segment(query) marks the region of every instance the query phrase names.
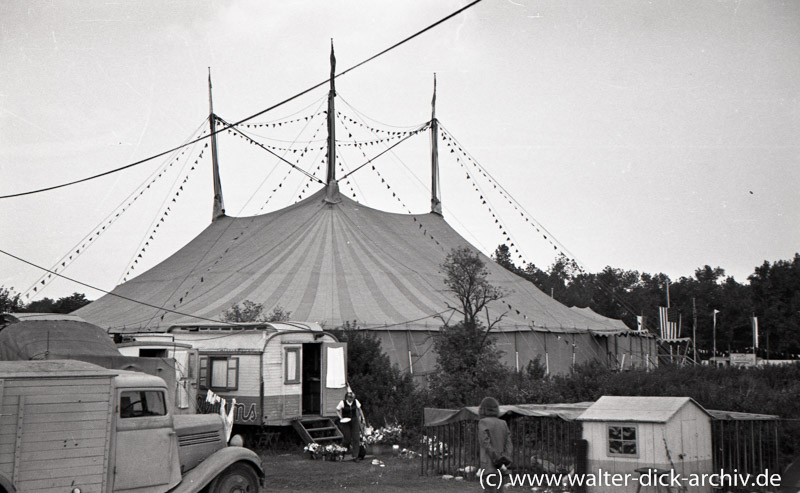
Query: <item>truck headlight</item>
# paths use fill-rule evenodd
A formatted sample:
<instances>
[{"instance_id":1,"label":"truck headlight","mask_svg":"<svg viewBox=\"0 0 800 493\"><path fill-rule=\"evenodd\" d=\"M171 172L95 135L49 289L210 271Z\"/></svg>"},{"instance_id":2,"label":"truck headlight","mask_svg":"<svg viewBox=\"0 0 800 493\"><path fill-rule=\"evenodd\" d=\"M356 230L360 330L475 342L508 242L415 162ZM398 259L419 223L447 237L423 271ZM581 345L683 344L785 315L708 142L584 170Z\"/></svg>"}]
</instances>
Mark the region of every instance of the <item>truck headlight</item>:
<instances>
[{"instance_id":1,"label":"truck headlight","mask_svg":"<svg viewBox=\"0 0 800 493\"><path fill-rule=\"evenodd\" d=\"M242 436L237 434L232 436L229 442L230 447L231 446L242 447L244 446L244 441Z\"/></svg>"}]
</instances>

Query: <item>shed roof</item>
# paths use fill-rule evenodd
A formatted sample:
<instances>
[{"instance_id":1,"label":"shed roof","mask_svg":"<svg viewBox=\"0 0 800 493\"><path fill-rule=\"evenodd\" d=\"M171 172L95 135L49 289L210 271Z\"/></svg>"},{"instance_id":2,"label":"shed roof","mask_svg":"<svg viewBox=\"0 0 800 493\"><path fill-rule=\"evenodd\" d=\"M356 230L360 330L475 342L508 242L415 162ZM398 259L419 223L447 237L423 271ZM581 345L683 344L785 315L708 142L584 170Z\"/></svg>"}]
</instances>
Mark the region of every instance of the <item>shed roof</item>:
<instances>
[{"instance_id":1,"label":"shed roof","mask_svg":"<svg viewBox=\"0 0 800 493\"><path fill-rule=\"evenodd\" d=\"M602 396L582 414L576 419L580 421L648 422L663 423L670 421L684 406L695 406L704 413L711 416L706 410L690 397L664 397L642 396Z\"/></svg>"},{"instance_id":2,"label":"shed roof","mask_svg":"<svg viewBox=\"0 0 800 493\"><path fill-rule=\"evenodd\" d=\"M499 405L499 417L529 416L534 417L555 417L570 421L575 420L584 410L590 406L591 402L583 402L579 403L555 404L535 404ZM424 408L424 426L437 426L460 421L476 421L480 419L478 406L469 406L458 410L450 409Z\"/></svg>"}]
</instances>

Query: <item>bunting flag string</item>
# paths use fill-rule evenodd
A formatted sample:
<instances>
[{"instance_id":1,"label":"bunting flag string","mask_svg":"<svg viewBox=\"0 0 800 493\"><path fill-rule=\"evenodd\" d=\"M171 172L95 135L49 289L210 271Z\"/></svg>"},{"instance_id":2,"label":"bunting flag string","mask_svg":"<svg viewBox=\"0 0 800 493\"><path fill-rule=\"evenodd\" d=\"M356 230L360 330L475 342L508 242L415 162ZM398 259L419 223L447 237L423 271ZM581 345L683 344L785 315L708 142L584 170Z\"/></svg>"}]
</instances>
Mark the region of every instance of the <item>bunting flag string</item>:
<instances>
[{"instance_id":1,"label":"bunting flag string","mask_svg":"<svg viewBox=\"0 0 800 493\"><path fill-rule=\"evenodd\" d=\"M23 296L27 299L45 289L55 277L53 273L66 270L80 255L86 252L91 245L95 243L99 237L109 230L111 226L123 216L140 197L150 190L152 185L158 180L186 153L186 149L175 151L132 192L124 199L102 220L93 228L53 265L49 270L53 272L44 274L31 285L28 289L23 292ZM202 131L194 140L201 139L208 131ZM205 121L191 135L195 135L207 121Z\"/></svg>"},{"instance_id":2,"label":"bunting flag string","mask_svg":"<svg viewBox=\"0 0 800 493\"><path fill-rule=\"evenodd\" d=\"M353 184L350 178L345 179L345 185L350 189L350 194L354 200L359 201L354 187L354 182ZM343 157L338 153L336 154L337 160L338 165L339 163L339 169L343 177L348 171L345 169L343 161L344 161Z\"/></svg>"},{"instance_id":3,"label":"bunting flag string","mask_svg":"<svg viewBox=\"0 0 800 493\"><path fill-rule=\"evenodd\" d=\"M279 128L297 123L308 122L319 116L327 116L327 111L320 111L316 113L293 119L279 121L261 122L252 122L237 124L225 124L227 125L231 125L231 128L246 128L250 129L265 128Z\"/></svg>"},{"instance_id":4,"label":"bunting flag string","mask_svg":"<svg viewBox=\"0 0 800 493\"><path fill-rule=\"evenodd\" d=\"M441 132L442 138L451 150L451 153L456 154L472 165L473 169L487 180L494 190L503 197L537 233L557 252L561 255L581 274L586 275L587 271L567 249L562 246L544 226L533 218L531 214L502 187L477 160L470 156L450 133L440 123L439 128ZM604 284L600 279L595 278L595 282L611 296L626 310L632 314L636 311L631 307L609 287ZM515 247L515 253L520 257L519 248ZM521 260L525 265L525 259ZM466 168L466 164L461 166Z\"/></svg>"},{"instance_id":5,"label":"bunting flag string","mask_svg":"<svg viewBox=\"0 0 800 493\"><path fill-rule=\"evenodd\" d=\"M174 181L170 191L162 203L159 212L149 227L148 232L133 255L132 259L129 260L127 269L125 273L122 277L122 282L126 282L141 260L143 260L148 248L154 243L161 226L165 222L181 194L192 173L198 166L209 144L206 142L191 166L191 158L186 160L179 174ZM183 180L179 182L181 174L183 176Z\"/></svg>"},{"instance_id":6,"label":"bunting flag string","mask_svg":"<svg viewBox=\"0 0 800 493\"><path fill-rule=\"evenodd\" d=\"M391 136L396 136L401 134L405 134L419 127L421 125L416 125L404 127L407 130L390 130L369 126L362 122L356 120L351 117L346 115L339 110L336 110L337 116L341 120L339 121L346 120L352 124L368 130L375 134L383 134Z\"/></svg>"},{"instance_id":7,"label":"bunting flag string","mask_svg":"<svg viewBox=\"0 0 800 493\"><path fill-rule=\"evenodd\" d=\"M306 171L295 164L294 164L282 156L278 155L262 143L255 140L248 135L244 134L240 129L236 129L231 132L248 142L248 143L256 146L266 151L270 154L276 157L287 164L291 167L296 169L310 178L315 179ZM221 119L220 120L227 126L230 124ZM307 151L301 151L300 156L304 155ZM317 178L315 180L321 183L323 181Z\"/></svg>"},{"instance_id":8,"label":"bunting flag string","mask_svg":"<svg viewBox=\"0 0 800 493\"><path fill-rule=\"evenodd\" d=\"M481 205L485 205L488 211L502 235L505 241L509 243L509 248L513 248L520 261L522 261L523 265L527 263L521 254L515 242L512 238L507 227L503 223L493 207L489 199L464 163L460 154L456 154L455 158L460 167L465 171L467 181L469 182L481 201ZM451 154L455 151L454 146L448 138L443 141L447 147L451 148Z\"/></svg>"},{"instance_id":9,"label":"bunting flag string","mask_svg":"<svg viewBox=\"0 0 800 493\"><path fill-rule=\"evenodd\" d=\"M290 168L280 181L276 187L272 189L268 197L258 210L263 211L275 195L282 187L289 177L295 168ZM314 158L314 162L318 163L313 173L308 180L316 182L323 181L317 178L316 173L320 170L322 165L327 161L325 156L320 163L319 160L319 156L324 148L317 150L317 153ZM322 120L312 135L312 140L315 139L317 134L326 126L327 122ZM306 156L307 152L303 151L295 158L295 163L299 168L300 160ZM304 186L304 191L307 189Z\"/></svg>"},{"instance_id":10,"label":"bunting flag string","mask_svg":"<svg viewBox=\"0 0 800 493\"><path fill-rule=\"evenodd\" d=\"M243 237L248 229L253 223L257 216L253 216L247 221L242 222L242 226L240 230L234 234L229 244L200 275L194 278L194 282L179 295L178 289L168 298L174 300L176 296L178 301L174 301L172 305L173 310L184 303L189 301L189 295L196 288L204 284L205 278L209 276L214 268L221 262L234 247L239 239ZM303 158L309 156L312 149L304 150L297 154L293 155L294 161L294 165L289 167L286 173L263 204L260 206L259 211L263 211L277 191L285 189L284 184L295 169L300 169L300 163ZM326 123L326 119L321 119L311 138L312 142L321 129L325 127ZM313 174L309 174L302 170L308 176L310 181L315 181L319 165ZM168 311L164 311L160 316L160 320L163 320ZM265 179L269 178L277 166L272 169ZM221 124L228 125L223 119L218 118ZM285 161L285 155L283 156L277 156L281 161ZM148 325L156 318L157 314L148 321ZM313 160L316 161L319 155L319 150ZM240 222L231 222L229 227ZM227 227L223 232L227 232Z\"/></svg>"},{"instance_id":11,"label":"bunting flag string","mask_svg":"<svg viewBox=\"0 0 800 493\"><path fill-rule=\"evenodd\" d=\"M391 190L391 186L389 184L377 169L375 165L372 163L371 168L381 180L381 183L385 185L388 192L392 194L393 198L398 201L402 208L406 210L409 215L411 211L396 192ZM352 138L352 135L346 121L340 116L339 120ZM359 145L358 147L365 160L370 161L363 149ZM349 184L349 175L353 173L351 172L343 175L343 179L347 179ZM340 115L342 114L337 111Z\"/></svg>"},{"instance_id":12,"label":"bunting flag string","mask_svg":"<svg viewBox=\"0 0 800 493\"><path fill-rule=\"evenodd\" d=\"M440 127L443 142L449 147L452 153L457 154L456 158L466 170L466 166L462 164L461 159L471 164L475 171L487 180L492 187L520 216L527 223L556 251L565 257L577 267L581 272L586 273L572 255L558 246L550 233L534 219L506 192L504 188L497 183L479 163L469 155L464 150L451 134L444 129ZM515 250L515 252L520 260L525 264L527 263L520 253L518 246ZM481 197L482 203L485 199L485 195Z\"/></svg>"}]
</instances>

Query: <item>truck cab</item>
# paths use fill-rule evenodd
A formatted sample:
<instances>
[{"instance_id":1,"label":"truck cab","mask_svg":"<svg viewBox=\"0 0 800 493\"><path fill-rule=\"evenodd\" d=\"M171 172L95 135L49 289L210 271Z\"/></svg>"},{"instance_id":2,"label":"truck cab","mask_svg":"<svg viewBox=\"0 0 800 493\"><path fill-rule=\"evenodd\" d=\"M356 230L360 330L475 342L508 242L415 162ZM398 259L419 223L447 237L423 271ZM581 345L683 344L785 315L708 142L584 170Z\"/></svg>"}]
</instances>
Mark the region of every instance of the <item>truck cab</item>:
<instances>
[{"instance_id":1,"label":"truck cab","mask_svg":"<svg viewBox=\"0 0 800 493\"><path fill-rule=\"evenodd\" d=\"M18 491L68 491L75 492L196 493L207 488L210 493L256 492L264 477L260 457L244 447L228 446L221 415L172 415L168 405L168 389L163 379L132 371L110 370L88 363L69 360L0 362L0 437L6 436L13 446L0 448L0 491L11 493Z\"/></svg>"}]
</instances>

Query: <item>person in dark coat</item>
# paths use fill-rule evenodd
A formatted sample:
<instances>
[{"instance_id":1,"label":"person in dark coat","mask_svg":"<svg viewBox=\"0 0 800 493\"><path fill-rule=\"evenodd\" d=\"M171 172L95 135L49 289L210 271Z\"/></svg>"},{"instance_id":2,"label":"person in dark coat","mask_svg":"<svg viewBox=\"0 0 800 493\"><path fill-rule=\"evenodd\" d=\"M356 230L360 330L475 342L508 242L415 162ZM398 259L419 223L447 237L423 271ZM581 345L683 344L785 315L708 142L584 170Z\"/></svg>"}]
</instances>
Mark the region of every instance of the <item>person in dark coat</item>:
<instances>
[{"instance_id":1,"label":"person in dark coat","mask_svg":"<svg viewBox=\"0 0 800 493\"><path fill-rule=\"evenodd\" d=\"M361 447L361 432L364 426L365 422L364 414L359 401L355 397L353 390L348 389L343 400L337 405L337 414L339 418L339 426L344 436L344 442L345 446L349 446L354 460L358 461L362 459L359 455Z\"/></svg>"},{"instance_id":2,"label":"person in dark coat","mask_svg":"<svg viewBox=\"0 0 800 493\"><path fill-rule=\"evenodd\" d=\"M488 396L482 400L479 409L479 414L481 418L478 424L478 439L480 446L480 466L484 471L484 475L499 472L498 468L495 464L501 457L512 458L512 445L510 431L505 421L499 419L499 405L496 399Z\"/></svg>"}]
</instances>

